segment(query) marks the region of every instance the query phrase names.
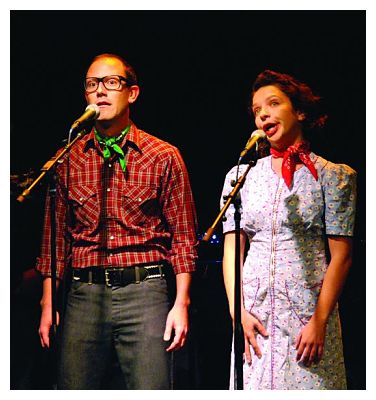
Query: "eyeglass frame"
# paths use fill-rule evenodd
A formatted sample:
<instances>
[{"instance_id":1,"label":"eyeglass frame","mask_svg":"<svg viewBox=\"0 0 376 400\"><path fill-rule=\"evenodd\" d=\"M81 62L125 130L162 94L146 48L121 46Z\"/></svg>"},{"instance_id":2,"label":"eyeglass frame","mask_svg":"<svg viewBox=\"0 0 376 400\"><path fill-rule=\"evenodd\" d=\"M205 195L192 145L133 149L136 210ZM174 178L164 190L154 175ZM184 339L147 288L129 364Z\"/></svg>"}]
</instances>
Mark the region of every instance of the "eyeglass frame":
<instances>
[{"instance_id":1,"label":"eyeglass frame","mask_svg":"<svg viewBox=\"0 0 376 400\"><path fill-rule=\"evenodd\" d=\"M84 81L84 88L87 93L93 93L97 91L99 87L99 84L102 82L106 90L111 90L109 91L115 90L119 90L121 87L121 82L122 80L127 84L125 85L129 87L132 86L129 79L123 76L119 75L109 75L101 78L95 77L86 77ZM105 84L104 81L104 79L111 77L117 77L119 80L119 87L116 89L108 89ZM92 91L88 91L86 87L86 83L87 79L96 79L97 81L97 85L98 85L96 89Z\"/></svg>"}]
</instances>

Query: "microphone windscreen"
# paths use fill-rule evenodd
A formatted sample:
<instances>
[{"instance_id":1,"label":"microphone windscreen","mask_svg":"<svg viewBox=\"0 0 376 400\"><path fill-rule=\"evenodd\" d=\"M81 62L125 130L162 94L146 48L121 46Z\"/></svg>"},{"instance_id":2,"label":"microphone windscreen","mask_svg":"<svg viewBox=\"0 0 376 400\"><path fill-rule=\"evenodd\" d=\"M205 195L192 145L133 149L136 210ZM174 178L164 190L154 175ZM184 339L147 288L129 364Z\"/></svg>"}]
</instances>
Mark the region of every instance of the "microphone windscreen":
<instances>
[{"instance_id":1,"label":"microphone windscreen","mask_svg":"<svg viewBox=\"0 0 376 400\"><path fill-rule=\"evenodd\" d=\"M91 111L95 112L95 117L94 115L93 119L97 119L99 117L100 111L99 107L95 104L90 104L86 107L85 111Z\"/></svg>"},{"instance_id":2,"label":"microphone windscreen","mask_svg":"<svg viewBox=\"0 0 376 400\"><path fill-rule=\"evenodd\" d=\"M251 135L251 138L257 136L259 138L265 138L266 136L265 132L263 130L259 129L255 130Z\"/></svg>"}]
</instances>

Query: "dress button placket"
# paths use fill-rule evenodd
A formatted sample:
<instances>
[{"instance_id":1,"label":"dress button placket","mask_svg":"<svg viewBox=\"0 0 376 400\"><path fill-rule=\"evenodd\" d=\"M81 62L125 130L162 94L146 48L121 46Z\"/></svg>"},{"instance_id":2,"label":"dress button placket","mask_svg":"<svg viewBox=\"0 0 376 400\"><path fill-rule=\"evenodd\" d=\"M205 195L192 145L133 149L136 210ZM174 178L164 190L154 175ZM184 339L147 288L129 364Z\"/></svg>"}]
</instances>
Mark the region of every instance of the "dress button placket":
<instances>
[{"instance_id":1,"label":"dress button placket","mask_svg":"<svg viewBox=\"0 0 376 400\"><path fill-rule=\"evenodd\" d=\"M271 344L271 389L275 389L274 374L274 357L275 353L274 349L275 335L275 310L274 283L275 279L276 257L277 228L278 208L283 187L284 180L279 178L279 182L274 201L273 205L272 216L272 230L271 249L271 253L269 273L270 296L271 302L271 317L272 321Z\"/></svg>"}]
</instances>

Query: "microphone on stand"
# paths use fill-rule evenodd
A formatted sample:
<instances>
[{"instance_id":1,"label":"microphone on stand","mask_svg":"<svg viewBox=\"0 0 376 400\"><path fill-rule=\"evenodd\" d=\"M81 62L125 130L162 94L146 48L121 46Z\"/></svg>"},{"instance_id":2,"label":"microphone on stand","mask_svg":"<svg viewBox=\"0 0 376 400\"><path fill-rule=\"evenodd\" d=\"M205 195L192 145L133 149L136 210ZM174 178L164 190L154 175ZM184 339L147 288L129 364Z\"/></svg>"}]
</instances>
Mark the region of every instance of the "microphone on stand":
<instances>
[{"instance_id":1,"label":"microphone on stand","mask_svg":"<svg viewBox=\"0 0 376 400\"><path fill-rule=\"evenodd\" d=\"M264 131L260 129L256 129L251 135L245 147L240 154L239 159L239 163L243 157L256 145L258 144L258 141L266 137L266 135Z\"/></svg>"},{"instance_id":2,"label":"microphone on stand","mask_svg":"<svg viewBox=\"0 0 376 400\"><path fill-rule=\"evenodd\" d=\"M95 104L89 104L86 108L84 114L81 115L72 125L69 134L73 133L74 132L80 128L85 122L97 119L100 115L100 111L99 107Z\"/></svg>"}]
</instances>

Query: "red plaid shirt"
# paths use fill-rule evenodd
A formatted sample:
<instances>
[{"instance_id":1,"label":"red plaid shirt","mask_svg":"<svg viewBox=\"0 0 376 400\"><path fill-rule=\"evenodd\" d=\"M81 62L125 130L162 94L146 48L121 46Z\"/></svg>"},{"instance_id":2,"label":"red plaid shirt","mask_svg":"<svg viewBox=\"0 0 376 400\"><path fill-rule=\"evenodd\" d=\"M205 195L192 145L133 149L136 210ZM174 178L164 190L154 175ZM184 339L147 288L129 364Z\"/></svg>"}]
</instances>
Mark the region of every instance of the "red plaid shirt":
<instances>
[{"instance_id":1,"label":"red plaid shirt","mask_svg":"<svg viewBox=\"0 0 376 400\"><path fill-rule=\"evenodd\" d=\"M195 261L197 257L197 224L195 208L187 171L182 158L177 148L140 130L133 123L121 146L126 154L127 165L125 174L122 170L116 156L105 163L101 149L92 131L74 144L70 152L70 164L69 185L66 178L67 163L66 159L57 168L56 218L57 222L57 277L61 279L69 257L73 268L82 268L94 266L111 267L124 267L146 263L157 263L165 260L171 263L175 273L190 272L195 270ZM36 267L44 276L50 275L50 231L49 200L47 196L41 252Z\"/></svg>"}]
</instances>

